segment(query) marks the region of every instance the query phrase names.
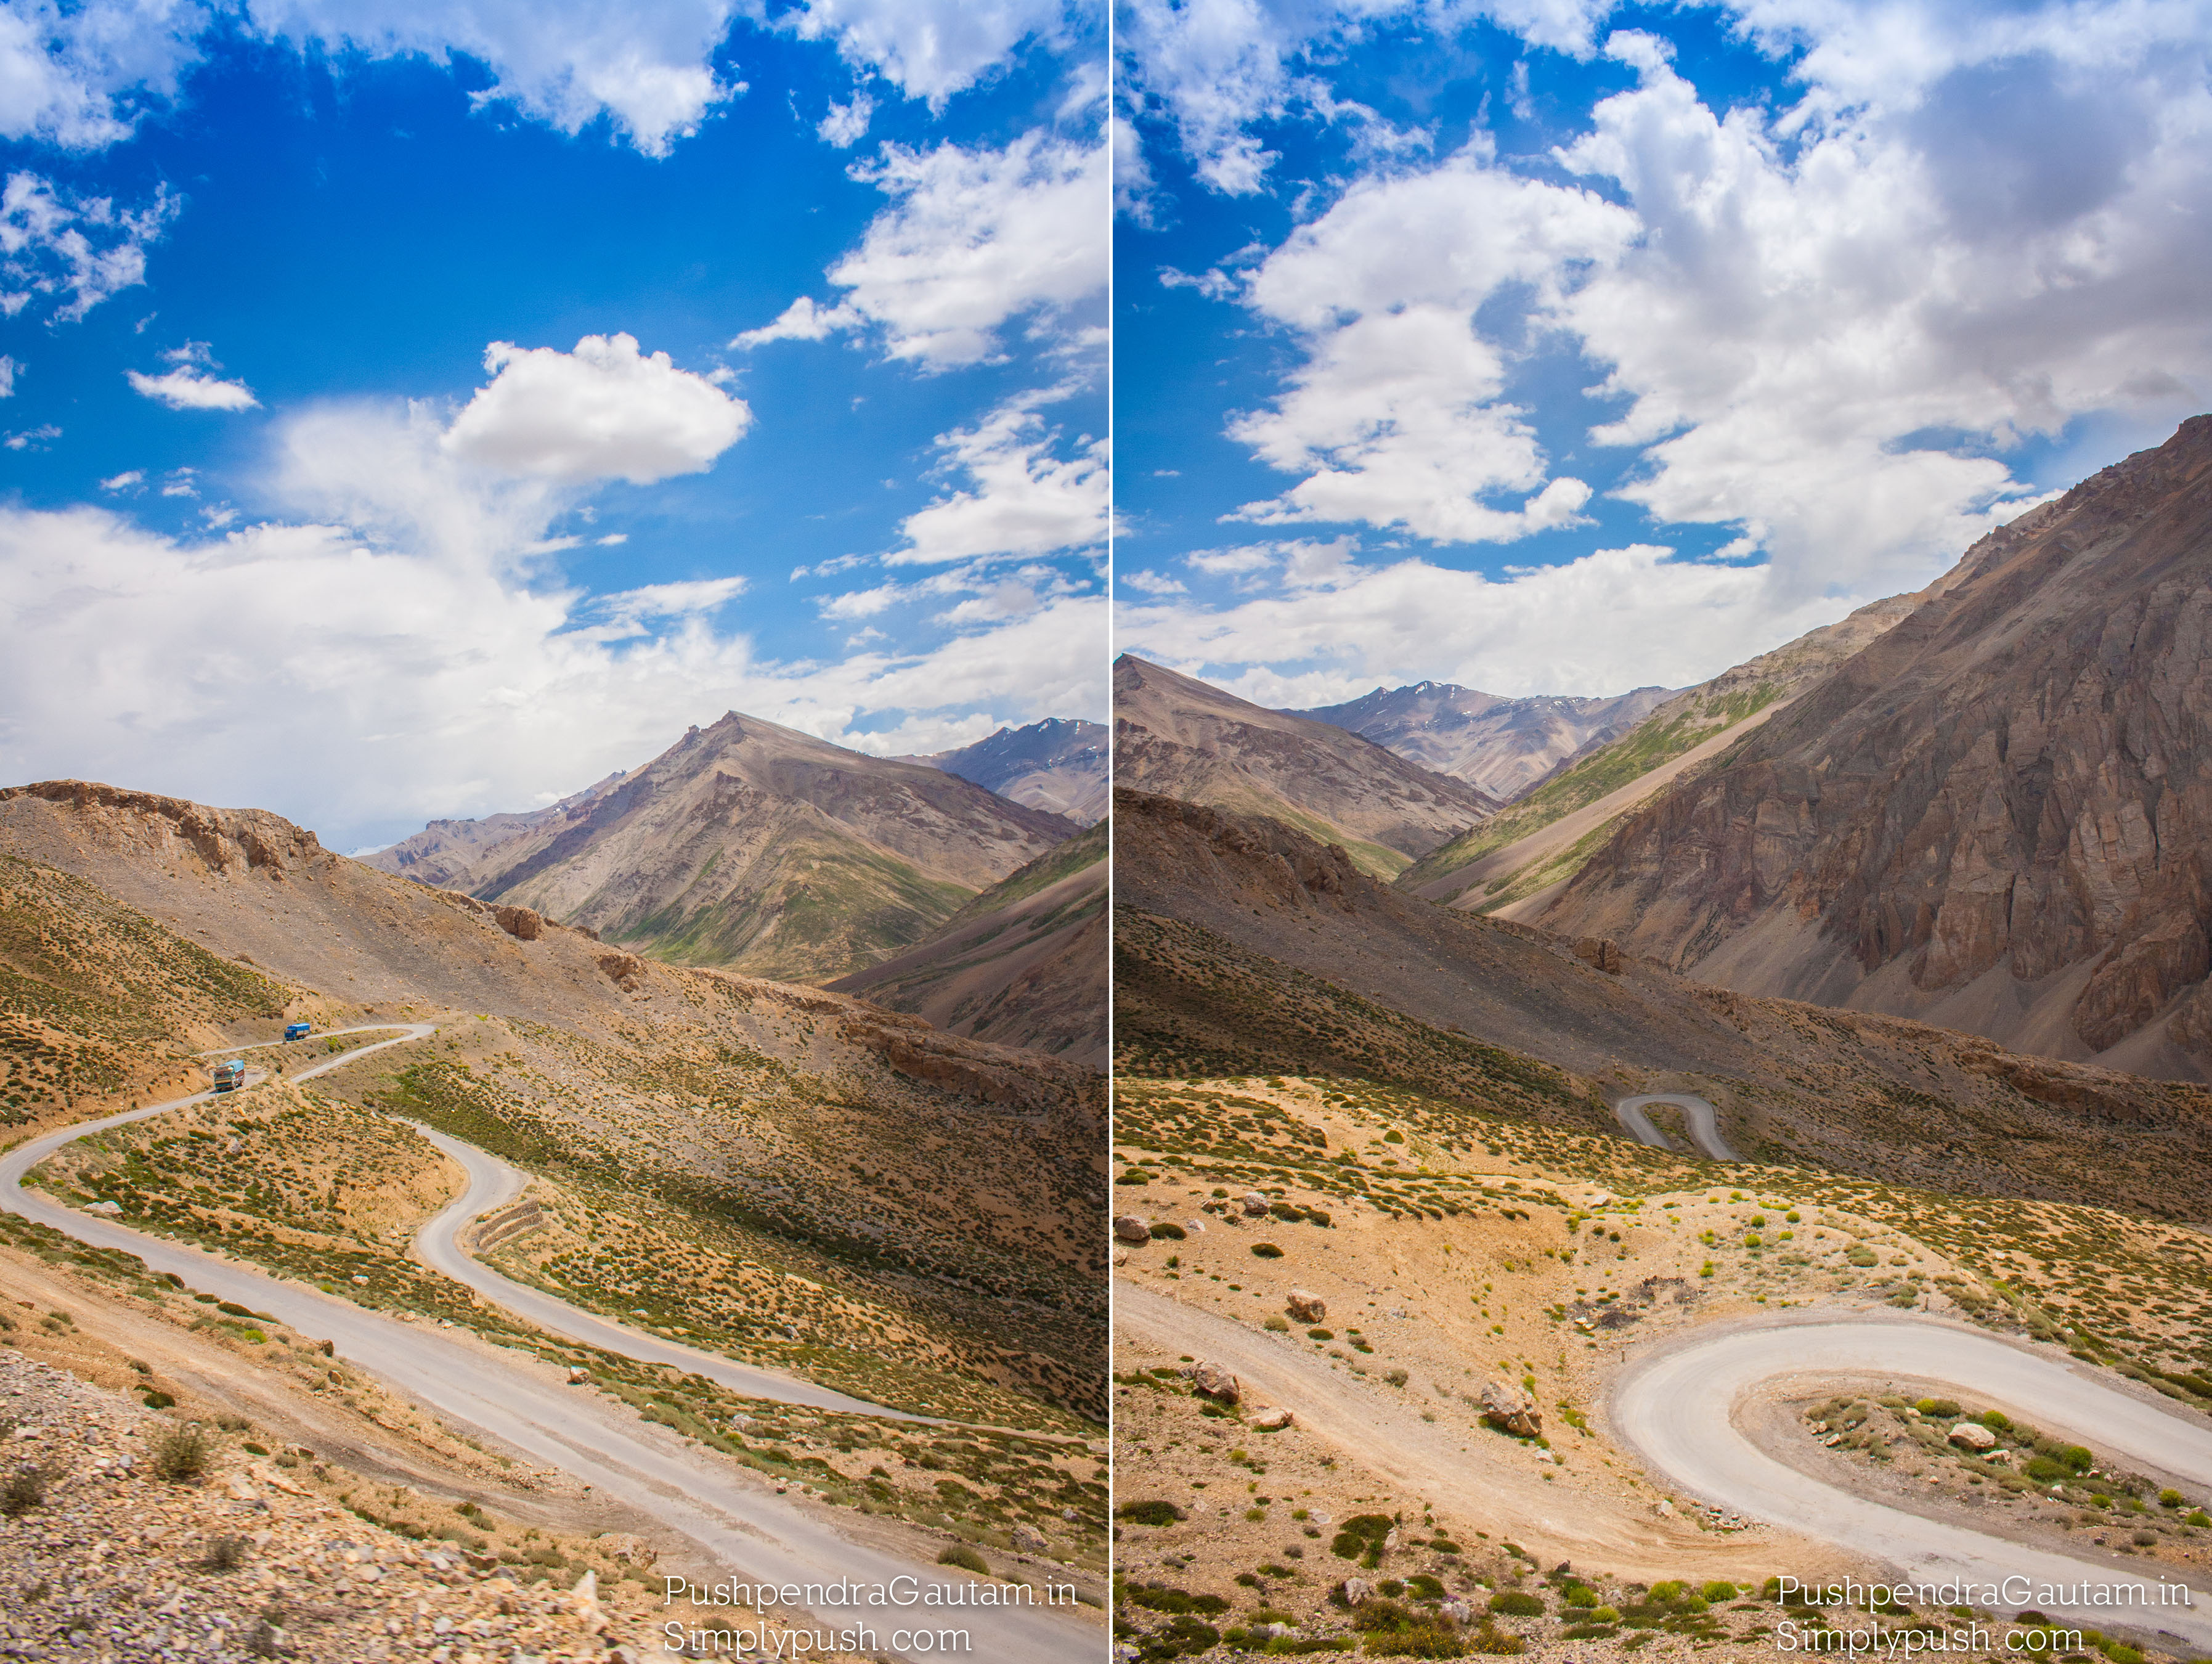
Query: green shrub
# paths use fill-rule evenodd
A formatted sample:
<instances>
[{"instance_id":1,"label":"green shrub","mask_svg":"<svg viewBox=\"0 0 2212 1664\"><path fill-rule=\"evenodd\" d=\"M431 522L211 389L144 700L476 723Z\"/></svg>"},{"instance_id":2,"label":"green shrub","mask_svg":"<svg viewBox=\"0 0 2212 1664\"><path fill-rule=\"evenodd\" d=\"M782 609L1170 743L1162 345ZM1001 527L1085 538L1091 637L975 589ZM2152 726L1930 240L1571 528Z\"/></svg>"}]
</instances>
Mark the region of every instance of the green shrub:
<instances>
[{"instance_id":1,"label":"green shrub","mask_svg":"<svg viewBox=\"0 0 2212 1664\"><path fill-rule=\"evenodd\" d=\"M238 1570L245 1563L247 1545L246 1539L233 1535L224 1535L210 1539L200 1564L204 1570L217 1573L228 1573Z\"/></svg>"},{"instance_id":2,"label":"green shrub","mask_svg":"<svg viewBox=\"0 0 2212 1664\"><path fill-rule=\"evenodd\" d=\"M1937 1417L1951 1417L1960 1416L1962 1408L1957 1401L1942 1398L1923 1398L1917 1402L1915 1406L1923 1416Z\"/></svg>"},{"instance_id":3,"label":"green shrub","mask_svg":"<svg viewBox=\"0 0 2212 1664\"><path fill-rule=\"evenodd\" d=\"M183 1483L199 1478L205 1472L211 1454L210 1442L205 1432L196 1423L171 1426L156 1439L150 1458L155 1477L171 1483Z\"/></svg>"},{"instance_id":4,"label":"green shrub","mask_svg":"<svg viewBox=\"0 0 2212 1664\"><path fill-rule=\"evenodd\" d=\"M1249 1251L1255 1256L1264 1259L1278 1259L1283 1257L1283 1251L1274 1244L1264 1241L1253 1244Z\"/></svg>"},{"instance_id":5,"label":"green shrub","mask_svg":"<svg viewBox=\"0 0 2212 1664\"><path fill-rule=\"evenodd\" d=\"M1706 1582L1701 1592L1704 1599L1709 1602L1720 1602L1735 1599L1740 1592L1733 1583L1723 1580Z\"/></svg>"},{"instance_id":6,"label":"green shrub","mask_svg":"<svg viewBox=\"0 0 2212 1664\"><path fill-rule=\"evenodd\" d=\"M45 1474L36 1466L25 1466L10 1474L0 1487L0 1514L10 1517L18 1517L41 1506L45 1500Z\"/></svg>"},{"instance_id":7,"label":"green shrub","mask_svg":"<svg viewBox=\"0 0 2212 1664\"><path fill-rule=\"evenodd\" d=\"M1268 1316L1263 1323L1263 1328L1271 1332L1287 1333L1290 1326L1286 1319L1280 1314Z\"/></svg>"},{"instance_id":8,"label":"green shrub","mask_svg":"<svg viewBox=\"0 0 2212 1664\"><path fill-rule=\"evenodd\" d=\"M980 1553L966 1544L957 1544L945 1548L937 1557L937 1564L960 1568L981 1576L990 1576L990 1568Z\"/></svg>"},{"instance_id":9,"label":"green shrub","mask_svg":"<svg viewBox=\"0 0 2212 1664\"><path fill-rule=\"evenodd\" d=\"M2002 1431L2008 1429L2011 1426L2010 1418L2002 1411L1992 1409L1983 1412L1979 1419L1984 1425L1994 1430Z\"/></svg>"},{"instance_id":10,"label":"green shrub","mask_svg":"<svg viewBox=\"0 0 2212 1664\"><path fill-rule=\"evenodd\" d=\"M1499 1615L1529 1617L1541 1616L1547 1609L1540 1597L1523 1591L1510 1590L1495 1594L1488 1605L1490 1612Z\"/></svg>"},{"instance_id":11,"label":"green shrub","mask_svg":"<svg viewBox=\"0 0 2212 1664\"><path fill-rule=\"evenodd\" d=\"M1180 1521L1188 1517L1178 1505L1164 1499L1146 1499L1128 1502L1116 1510L1115 1518L1131 1522L1152 1527L1165 1527Z\"/></svg>"},{"instance_id":12,"label":"green shrub","mask_svg":"<svg viewBox=\"0 0 2212 1664\"><path fill-rule=\"evenodd\" d=\"M1187 1233L1182 1227L1168 1222L1160 1222L1151 1225L1149 1234L1154 1240L1186 1240Z\"/></svg>"}]
</instances>

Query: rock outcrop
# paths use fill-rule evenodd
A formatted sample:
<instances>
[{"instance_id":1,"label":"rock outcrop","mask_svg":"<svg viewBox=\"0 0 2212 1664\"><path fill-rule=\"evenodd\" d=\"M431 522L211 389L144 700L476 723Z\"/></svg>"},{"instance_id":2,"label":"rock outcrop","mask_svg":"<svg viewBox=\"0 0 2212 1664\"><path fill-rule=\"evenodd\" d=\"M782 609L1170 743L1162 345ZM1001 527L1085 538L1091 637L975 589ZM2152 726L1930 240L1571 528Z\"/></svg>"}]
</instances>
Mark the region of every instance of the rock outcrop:
<instances>
[{"instance_id":1,"label":"rock outcrop","mask_svg":"<svg viewBox=\"0 0 2212 1664\"><path fill-rule=\"evenodd\" d=\"M1607 936L1728 987L1920 1016L2027 1051L2170 1076L2212 1074L2212 417L2196 417L2161 448L2136 454L1976 543L1946 586L1704 774L1662 793L1632 818L1537 921L1555 929Z\"/></svg>"},{"instance_id":2,"label":"rock outcrop","mask_svg":"<svg viewBox=\"0 0 2212 1664\"><path fill-rule=\"evenodd\" d=\"M1519 1437L1536 1437L1541 1434L1541 1417L1533 1397L1516 1385L1492 1379L1485 1383L1480 1394L1480 1407L1484 1419L1504 1431Z\"/></svg>"}]
</instances>

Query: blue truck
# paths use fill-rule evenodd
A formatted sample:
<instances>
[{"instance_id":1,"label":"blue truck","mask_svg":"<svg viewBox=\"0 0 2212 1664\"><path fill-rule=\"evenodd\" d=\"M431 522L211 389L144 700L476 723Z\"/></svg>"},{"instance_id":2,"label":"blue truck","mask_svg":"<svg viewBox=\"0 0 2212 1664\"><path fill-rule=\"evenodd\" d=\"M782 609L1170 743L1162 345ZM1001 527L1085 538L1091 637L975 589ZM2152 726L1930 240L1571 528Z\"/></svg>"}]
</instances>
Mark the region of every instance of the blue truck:
<instances>
[{"instance_id":1,"label":"blue truck","mask_svg":"<svg viewBox=\"0 0 2212 1664\"><path fill-rule=\"evenodd\" d=\"M288 1041L306 1037L312 1031L312 1024L306 1021L297 1021L287 1025L283 1037Z\"/></svg>"},{"instance_id":2,"label":"blue truck","mask_svg":"<svg viewBox=\"0 0 2212 1664\"><path fill-rule=\"evenodd\" d=\"M240 1059L231 1059L216 1065L212 1071L213 1090L219 1094L233 1091L245 1083L246 1066Z\"/></svg>"}]
</instances>

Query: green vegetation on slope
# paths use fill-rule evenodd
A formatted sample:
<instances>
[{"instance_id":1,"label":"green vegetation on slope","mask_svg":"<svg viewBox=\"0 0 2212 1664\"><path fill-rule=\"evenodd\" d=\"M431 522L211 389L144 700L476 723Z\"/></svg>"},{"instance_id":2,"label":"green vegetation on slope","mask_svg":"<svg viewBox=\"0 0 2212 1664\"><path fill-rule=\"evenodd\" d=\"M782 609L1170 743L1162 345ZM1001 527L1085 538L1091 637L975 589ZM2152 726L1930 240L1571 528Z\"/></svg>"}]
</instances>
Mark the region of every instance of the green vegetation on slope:
<instances>
[{"instance_id":1,"label":"green vegetation on slope","mask_svg":"<svg viewBox=\"0 0 2212 1664\"><path fill-rule=\"evenodd\" d=\"M1414 863L1397 881L1410 889L1441 878L1567 816L1641 777L1773 703L1785 690L1781 683L1768 681L1721 696L1694 690L1656 710L1626 734L1560 773L1527 796ZM1522 874L1512 875L1516 896L1498 895L1498 903L1533 892L1566 873L1554 871L1540 882L1521 884ZM1577 866L1610 823L1576 844ZM1566 862L1564 855L1546 864L1548 870Z\"/></svg>"},{"instance_id":2,"label":"green vegetation on slope","mask_svg":"<svg viewBox=\"0 0 2212 1664\"><path fill-rule=\"evenodd\" d=\"M946 930L1005 909L1108 857L1109 849L1109 822L1103 820L1048 850L968 901L945 923Z\"/></svg>"},{"instance_id":3,"label":"green vegetation on slope","mask_svg":"<svg viewBox=\"0 0 2212 1664\"><path fill-rule=\"evenodd\" d=\"M908 863L854 841L826 838L787 839L754 866L744 889L714 900L695 901L690 891L618 934L617 940L667 962L726 966L772 979L795 981L838 974L895 954L932 934L975 893L957 884L928 879ZM711 860L692 888L703 882L714 864Z\"/></svg>"}]
</instances>

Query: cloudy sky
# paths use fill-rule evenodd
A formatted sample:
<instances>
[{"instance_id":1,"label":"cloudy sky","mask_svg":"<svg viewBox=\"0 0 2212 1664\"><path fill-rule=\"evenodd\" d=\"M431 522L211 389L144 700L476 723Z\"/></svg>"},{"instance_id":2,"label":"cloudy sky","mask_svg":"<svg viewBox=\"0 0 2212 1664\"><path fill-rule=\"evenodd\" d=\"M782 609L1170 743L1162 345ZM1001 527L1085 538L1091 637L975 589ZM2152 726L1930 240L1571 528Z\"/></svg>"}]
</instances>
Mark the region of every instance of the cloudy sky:
<instances>
[{"instance_id":1,"label":"cloudy sky","mask_svg":"<svg viewBox=\"0 0 2212 1664\"><path fill-rule=\"evenodd\" d=\"M412 0L0 0L0 782L73 776L287 813L344 849L390 840L434 817L532 806L641 761L732 707L877 752L936 749L1042 716L1103 716L1106 638L1107 31L1103 7L1054 0L486 1L468 7Z\"/></svg>"},{"instance_id":2,"label":"cloudy sky","mask_svg":"<svg viewBox=\"0 0 2212 1664\"><path fill-rule=\"evenodd\" d=\"M1698 680L1873 599L1924 585L1984 531L2212 405L2212 7L2200 0L1761 0L1658 8L1580 0L1129 1L1119 13L1116 153L1116 643L1273 703L1304 705L1427 678L1505 693L1603 693Z\"/></svg>"}]
</instances>

